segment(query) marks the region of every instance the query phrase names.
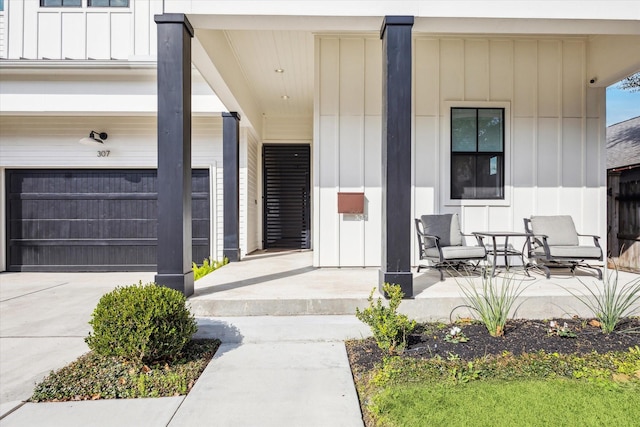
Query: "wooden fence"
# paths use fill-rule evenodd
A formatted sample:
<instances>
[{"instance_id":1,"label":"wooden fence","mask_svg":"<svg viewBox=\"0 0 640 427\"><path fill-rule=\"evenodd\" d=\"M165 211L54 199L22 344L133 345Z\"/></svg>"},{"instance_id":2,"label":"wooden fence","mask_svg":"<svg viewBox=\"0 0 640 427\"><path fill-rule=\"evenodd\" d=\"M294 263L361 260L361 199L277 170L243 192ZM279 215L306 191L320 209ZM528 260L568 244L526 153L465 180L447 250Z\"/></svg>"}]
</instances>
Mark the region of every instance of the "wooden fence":
<instances>
[{"instance_id":1,"label":"wooden fence","mask_svg":"<svg viewBox=\"0 0 640 427\"><path fill-rule=\"evenodd\" d=\"M610 260L621 270L631 271L640 273L640 164L625 170L608 171L608 248Z\"/></svg>"}]
</instances>

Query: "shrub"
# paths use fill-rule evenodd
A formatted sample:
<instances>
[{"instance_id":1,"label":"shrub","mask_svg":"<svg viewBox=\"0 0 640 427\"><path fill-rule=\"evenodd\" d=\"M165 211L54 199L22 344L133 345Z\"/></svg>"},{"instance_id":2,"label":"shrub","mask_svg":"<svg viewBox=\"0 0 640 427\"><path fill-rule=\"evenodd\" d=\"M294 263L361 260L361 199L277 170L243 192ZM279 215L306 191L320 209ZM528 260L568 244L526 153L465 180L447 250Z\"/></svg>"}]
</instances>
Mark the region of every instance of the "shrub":
<instances>
[{"instance_id":1,"label":"shrub","mask_svg":"<svg viewBox=\"0 0 640 427\"><path fill-rule=\"evenodd\" d=\"M139 284L126 287L120 287L102 296L92 315L90 323L94 330L85 340L91 350L103 356L116 356L135 362L148 363L163 359L173 359L190 340L197 328L196 323L185 304L185 297L178 291L152 283L144 284Z\"/></svg>"},{"instance_id":2,"label":"shrub","mask_svg":"<svg viewBox=\"0 0 640 427\"><path fill-rule=\"evenodd\" d=\"M640 299L640 278L631 281L618 288L618 272L616 268L604 277L602 283L602 291L598 292L594 290L582 281L580 282L588 292L588 294L580 294L564 288L586 306L592 313L599 322L602 332L606 334L613 332L622 318L631 316L637 312L640 308L634 306ZM597 282L593 287L598 289Z\"/></svg>"},{"instance_id":3,"label":"shrub","mask_svg":"<svg viewBox=\"0 0 640 427\"><path fill-rule=\"evenodd\" d=\"M514 274L505 274L500 285L498 285L496 276L482 275L482 290L480 291L473 286L473 282L469 281L469 288L465 288L458 283L465 296L466 305L478 315L480 321L485 325L491 336L498 337L504 335L504 328L509 315L517 299L527 287L521 288L522 281L514 285Z\"/></svg>"},{"instance_id":4,"label":"shrub","mask_svg":"<svg viewBox=\"0 0 640 427\"><path fill-rule=\"evenodd\" d=\"M192 269L194 273L194 281L199 279L219 268L229 263L228 257L224 257L222 261L213 260L210 256L209 258L204 259L202 265L198 266L194 261L192 264Z\"/></svg>"},{"instance_id":5,"label":"shrub","mask_svg":"<svg viewBox=\"0 0 640 427\"><path fill-rule=\"evenodd\" d=\"M404 295L399 285L393 285L386 282L383 286L383 290L389 297L389 307L384 306L380 297L374 306L373 299L375 288L371 291L368 300L369 306L361 311L356 307L356 316L359 320L368 325L371 329L378 346L383 350L393 354L402 352L406 346L407 342L407 337L414 329L416 325L416 321L410 321L406 315L396 313Z\"/></svg>"}]
</instances>

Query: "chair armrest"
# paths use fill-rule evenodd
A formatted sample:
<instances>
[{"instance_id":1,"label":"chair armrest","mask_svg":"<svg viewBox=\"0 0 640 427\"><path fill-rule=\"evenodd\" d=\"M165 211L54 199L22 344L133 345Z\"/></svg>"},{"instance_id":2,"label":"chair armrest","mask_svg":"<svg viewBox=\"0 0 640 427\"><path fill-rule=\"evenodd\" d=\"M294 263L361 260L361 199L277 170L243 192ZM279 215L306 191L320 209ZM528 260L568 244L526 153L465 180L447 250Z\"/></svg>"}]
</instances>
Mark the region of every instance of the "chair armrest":
<instances>
[{"instance_id":1,"label":"chair armrest","mask_svg":"<svg viewBox=\"0 0 640 427\"><path fill-rule=\"evenodd\" d=\"M463 236L470 237L472 236L475 237L478 244L478 246L483 246L484 248L484 244L483 240L484 236L478 234L474 232L474 233L469 234L461 233Z\"/></svg>"},{"instance_id":2,"label":"chair armrest","mask_svg":"<svg viewBox=\"0 0 640 427\"><path fill-rule=\"evenodd\" d=\"M550 261L551 257L549 246L547 241L548 237L548 235L540 234L535 234L531 233L527 238L528 239L533 239L533 242L539 246L542 246L544 250L546 259Z\"/></svg>"},{"instance_id":3,"label":"chair armrest","mask_svg":"<svg viewBox=\"0 0 640 427\"><path fill-rule=\"evenodd\" d=\"M599 238L601 237L597 235L587 234L579 234L578 232L578 236L583 237L592 237L594 241L594 245L598 247L600 247L599 242Z\"/></svg>"},{"instance_id":4,"label":"chair armrest","mask_svg":"<svg viewBox=\"0 0 640 427\"><path fill-rule=\"evenodd\" d=\"M430 239L434 241L436 247L439 247L440 237L433 235L429 235L421 233L421 236L426 239Z\"/></svg>"}]
</instances>

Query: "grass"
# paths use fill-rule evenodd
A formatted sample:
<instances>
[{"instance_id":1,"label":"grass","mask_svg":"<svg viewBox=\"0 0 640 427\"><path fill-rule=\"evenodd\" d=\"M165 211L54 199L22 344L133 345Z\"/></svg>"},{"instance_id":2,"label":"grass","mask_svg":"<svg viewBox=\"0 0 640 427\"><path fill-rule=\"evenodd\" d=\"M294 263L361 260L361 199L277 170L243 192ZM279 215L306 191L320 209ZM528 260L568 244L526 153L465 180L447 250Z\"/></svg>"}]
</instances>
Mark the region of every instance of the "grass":
<instances>
[{"instance_id":1,"label":"grass","mask_svg":"<svg viewBox=\"0 0 640 427\"><path fill-rule=\"evenodd\" d=\"M636 426L640 416L640 385L634 384L608 389L597 383L586 383L573 380L558 379L552 380L500 381L486 381L458 384L454 386L444 384L397 385L387 388L373 400L379 426L506 426L605 426Z\"/></svg>"},{"instance_id":2,"label":"grass","mask_svg":"<svg viewBox=\"0 0 640 427\"><path fill-rule=\"evenodd\" d=\"M37 385L31 398L31 402L56 401L68 401L124 398L167 397L187 394L192 387L215 353L220 344L219 340L202 339L189 342L182 351L179 357L172 361L159 362L148 366L125 361L121 358L101 356L94 352L89 352L68 365L55 372L51 372L42 382Z\"/></svg>"},{"instance_id":3,"label":"grass","mask_svg":"<svg viewBox=\"0 0 640 427\"><path fill-rule=\"evenodd\" d=\"M557 425L596 426L606 425L625 426L637 425L640 414L640 345L626 351L578 354L565 354L540 352L515 355L507 352L493 356L486 356L469 361L458 358L443 358L419 359L400 357L388 357L372 371L354 371L354 377L367 426L553 426Z\"/></svg>"}]
</instances>

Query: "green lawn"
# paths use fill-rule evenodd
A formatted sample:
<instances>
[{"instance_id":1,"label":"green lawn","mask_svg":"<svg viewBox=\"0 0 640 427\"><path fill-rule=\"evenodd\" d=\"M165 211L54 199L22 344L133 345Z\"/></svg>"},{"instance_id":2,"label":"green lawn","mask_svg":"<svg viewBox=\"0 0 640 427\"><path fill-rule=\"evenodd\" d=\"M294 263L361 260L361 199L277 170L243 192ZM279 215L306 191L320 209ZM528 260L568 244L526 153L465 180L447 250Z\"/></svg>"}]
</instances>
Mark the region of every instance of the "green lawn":
<instances>
[{"instance_id":1,"label":"green lawn","mask_svg":"<svg viewBox=\"0 0 640 427\"><path fill-rule=\"evenodd\" d=\"M380 426L419 427L434 426L494 426L560 426L565 427L610 426L623 427L640 425L640 387L637 383L608 386L586 381L555 379L550 380L480 381L458 384L428 383L413 385L389 385L379 394L374 397L373 411Z\"/></svg>"}]
</instances>

